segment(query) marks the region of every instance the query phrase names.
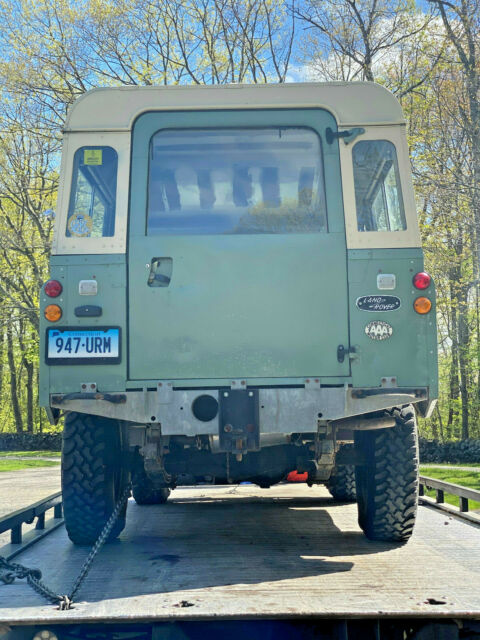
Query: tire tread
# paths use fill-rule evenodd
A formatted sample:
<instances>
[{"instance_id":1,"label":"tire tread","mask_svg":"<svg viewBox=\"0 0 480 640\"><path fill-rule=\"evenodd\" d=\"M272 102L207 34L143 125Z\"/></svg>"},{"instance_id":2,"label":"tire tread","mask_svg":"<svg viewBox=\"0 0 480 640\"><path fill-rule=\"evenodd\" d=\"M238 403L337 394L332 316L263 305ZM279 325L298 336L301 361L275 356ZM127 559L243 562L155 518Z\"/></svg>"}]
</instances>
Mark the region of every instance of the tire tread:
<instances>
[{"instance_id":1,"label":"tire tread","mask_svg":"<svg viewBox=\"0 0 480 640\"><path fill-rule=\"evenodd\" d=\"M328 490L334 499L337 500L347 502L356 502L355 469L354 465L340 465L334 469L334 471L326 484ZM342 450L348 448L353 450L353 445L347 444L342 446Z\"/></svg>"},{"instance_id":2,"label":"tire tread","mask_svg":"<svg viewBox=\"0 0 480 640\"><path fill-rule=\"evenodd\" d=\"M94 543L114 508L116 497L114 488L109 476L117 460L115 456L119 454L118 426L116 422L104 418L71 412L66 417L63 435L62 454L62 488L65 525L69 537L76 545L89 545ZM119 517L108 540L115 539L125 526L126 507Z\"/></svg>"},{"instance_id":3,"label":"tire tread","mask_svg":"<svg viewBox=\"0 0 480 640\"><path fill-rule=\"evenodd\" d=\"M416 428L415 412L411 405L400 409L396 408L391 411L397 422L396 427L370 432L360 433L356 440L366 452L369 464L366 469L357 468L357 492L359 496L359 523L368 538L374 540L402 542L408 540L412 535L416 517L418 493L418 444Z\"/></svg>"}]
</instances>

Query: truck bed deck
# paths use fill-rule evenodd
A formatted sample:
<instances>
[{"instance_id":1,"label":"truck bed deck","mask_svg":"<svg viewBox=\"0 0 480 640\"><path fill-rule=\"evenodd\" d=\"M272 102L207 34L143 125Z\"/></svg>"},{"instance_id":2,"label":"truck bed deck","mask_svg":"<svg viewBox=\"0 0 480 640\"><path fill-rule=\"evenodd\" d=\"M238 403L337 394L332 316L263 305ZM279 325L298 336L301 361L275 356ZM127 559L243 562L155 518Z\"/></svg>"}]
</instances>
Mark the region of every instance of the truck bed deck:
<instances>
[{"instance_id":1,"label":"truck bed deck","mask_svg":"<svg viewBox=\"0 0 480 640\"><path fill-rule=\"evenodd\" d=\"M418 523L413 538L405 545L367 541L357 525L356 504L335 503L324 488L292 484L264 490L251 486L177 488L166 505L139 507L130 499L127 525L119 540L103 548L80 592L74 608L63 612L48 604L22 581L0 587L0 621L11 624L98 622L130 622L180 620L323 617L480 617L480 527L426 507L419 507ZM63 527L18 556L14 561L42 570L44 582L60 594L68 592L89 550L72 546Z\"/></svg>"}]
</instances>

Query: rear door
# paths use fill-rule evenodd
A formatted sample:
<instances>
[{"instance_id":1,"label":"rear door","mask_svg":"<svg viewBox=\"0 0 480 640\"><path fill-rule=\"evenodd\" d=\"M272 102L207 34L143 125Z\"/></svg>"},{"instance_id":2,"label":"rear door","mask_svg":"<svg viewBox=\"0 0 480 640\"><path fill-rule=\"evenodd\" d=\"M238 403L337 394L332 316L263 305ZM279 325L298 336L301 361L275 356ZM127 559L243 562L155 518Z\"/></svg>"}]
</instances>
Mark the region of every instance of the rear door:
<instances>
[{"instance_id":1,"label":"rear door","mask_svg":"<svg viewBox=\"0 0 480 640\"><path fill-rule=\"evenodd\" d=\"M349 375L348 357L342 363L337 360L337 346L348 345L348 324L346 252L338 145L337 139L329 145L324 137L327 126L336 131L336 122L329 112L319 110L267 110L146 113L136 120L133 135L128 262L129 274L129 376L130 380L325 377Z\"/></svg>"}]
</instances>

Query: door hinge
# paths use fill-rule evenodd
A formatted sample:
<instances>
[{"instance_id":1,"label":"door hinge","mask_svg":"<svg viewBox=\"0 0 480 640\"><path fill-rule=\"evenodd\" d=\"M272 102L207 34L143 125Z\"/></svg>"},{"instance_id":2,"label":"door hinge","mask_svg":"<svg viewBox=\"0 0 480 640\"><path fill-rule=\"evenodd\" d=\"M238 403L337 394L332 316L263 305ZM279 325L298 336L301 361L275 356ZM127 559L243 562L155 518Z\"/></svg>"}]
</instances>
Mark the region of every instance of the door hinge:
<instances>
[{"instance_id":1,"label":"door hinge","mask_svg":"<svg viewBox=\"0 0 480 640\"><path fill-rule=\"evenodd\" d=\"M342 344L337 347L337 358L338 362L343 363L346 355L351 359L355 358L356 350L354 346L350 347L346 347Z\"/></svg>"}]
</instances>

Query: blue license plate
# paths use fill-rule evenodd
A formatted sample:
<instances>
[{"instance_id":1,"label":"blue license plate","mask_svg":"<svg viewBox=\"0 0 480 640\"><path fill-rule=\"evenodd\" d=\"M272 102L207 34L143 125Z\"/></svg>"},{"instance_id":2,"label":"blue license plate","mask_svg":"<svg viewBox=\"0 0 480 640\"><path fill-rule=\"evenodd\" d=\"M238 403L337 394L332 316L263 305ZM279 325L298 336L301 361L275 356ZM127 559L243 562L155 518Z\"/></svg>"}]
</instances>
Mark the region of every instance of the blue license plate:
<instances>
[{"instance_id":1,"label":"blue license plate","mask_svg":"<svg viewBox=\"0 0 480 640\"><path fill-rule=\"evenodd\" d=\"M47 329L46 351L46 364L116 364L120 362L120 328L102 327L83 329L74 329L58 327L51 327Z\"/></svg>"}]
</instances>

